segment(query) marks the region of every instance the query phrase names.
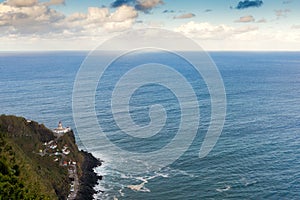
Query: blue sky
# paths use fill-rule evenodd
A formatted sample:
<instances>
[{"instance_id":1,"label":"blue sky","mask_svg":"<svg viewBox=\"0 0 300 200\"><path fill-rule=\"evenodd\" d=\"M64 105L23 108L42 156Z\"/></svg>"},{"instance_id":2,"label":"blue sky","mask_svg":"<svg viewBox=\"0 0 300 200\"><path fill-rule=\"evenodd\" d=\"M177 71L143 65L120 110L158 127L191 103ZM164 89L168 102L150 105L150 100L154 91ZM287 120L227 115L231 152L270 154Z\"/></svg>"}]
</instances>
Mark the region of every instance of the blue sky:
<instances>
[{"instance_id":1,"label":"blue sky","mask_svg":"<svg viewBox=\"0 0 300 200\"><path fill-rule=\"evenodd\" d=\"M254 15L258 18L265 18L270 20L274 20L276 18L274 12L275 10L286 9L300 8L300 1L296 0L292 1L288 3L283 3L289 1L279 0L264 0L262 6L258 8L256 7L250 7L246 9L239 10L233 8L237 6L239 1L235 0L216 0L210 1L202 0L165 0L163 5L160 5L151 11L150 14L146 14L140 13L139 18L143 19L152 20L160 20L166 22L171 25L178 23L181 23L174 20L170 20L176 15L182 13L193 13L196 15L194 20L199 21L209 21L215 23L233 23L233 21L243 15ZM55 8L60 11L66 14L71 14L75 12L86 12L88 7L101 6L105 6L109 7L113 1L109 0L91 0L87 1L77 0L65 0L65 6L56 6ZM289 20L290 23L299 21L299 11L295 10L297 12L290 13ZM175 11L174 13L161 13L166 10ZM204 12L207 10L212 10L209 12Z\"/></svg>"},{"instance_id":2,"label":"blue sky","mask_svg":"<svg viewBox=\"0 0 300 200\"><path fill-rule=\"evenodd\" d=\"M300 14L298 10L300 6L300 0L216 0L212 1L180 0L91 0L87 1L77 0L0 0L0 39L1 45L0 50L35 50L39 49L50 50L58 49L75 50L87 50L92 49L98 44L112 36L128 30L149 27L158 27L182 33L200 43L205 49L212 50L300 50ZM74 44L79 37L82 42Z\"/></svg>"}]
</instances>

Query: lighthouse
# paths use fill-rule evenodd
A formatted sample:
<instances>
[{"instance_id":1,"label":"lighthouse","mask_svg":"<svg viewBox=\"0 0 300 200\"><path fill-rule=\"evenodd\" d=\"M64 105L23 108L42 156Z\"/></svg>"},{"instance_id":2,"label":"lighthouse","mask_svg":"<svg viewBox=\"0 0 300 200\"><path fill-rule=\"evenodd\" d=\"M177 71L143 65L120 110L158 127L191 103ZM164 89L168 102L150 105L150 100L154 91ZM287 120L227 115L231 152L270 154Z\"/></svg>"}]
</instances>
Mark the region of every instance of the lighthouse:
<instances>
[{"instance_id":1,"label":"lighthouse","mask_svg":"<svg viewBox=\"0 0 300 200\"><path fill-rule=\"evenodd\" d=\"M70 127L66 127L64 128L61 121L59 121L58 126L57 128L53 129L53 132L59 134L63 134L68 132L72 130L71 129Z\"/></svg>"},{"instance_id":2,"label":"lighthouse","mask_svg":"<svg viewBox=\"0 0 300 200\"><path fill-rule=\"evenodd\" d=\"M60 130L64 129L63 128L62 123L63 122L59 121L57 129Z\"/></svg>"}]
</instances>

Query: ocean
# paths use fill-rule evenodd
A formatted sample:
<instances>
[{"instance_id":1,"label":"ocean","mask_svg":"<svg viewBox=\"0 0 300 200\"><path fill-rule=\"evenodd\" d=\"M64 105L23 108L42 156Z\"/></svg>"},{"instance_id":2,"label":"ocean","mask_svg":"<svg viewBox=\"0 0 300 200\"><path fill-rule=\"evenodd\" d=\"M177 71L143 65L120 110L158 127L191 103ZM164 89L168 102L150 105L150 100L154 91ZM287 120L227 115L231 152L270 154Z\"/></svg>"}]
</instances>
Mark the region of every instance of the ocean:
<instances>
[{"instance_id":1,"label":"ocean","mask_svg":"<svg viewBox=\"0 0 300 200\"><path fill-rule=\"evenodd\" d=\"M86 125L86 132L79 132L75 125L72 107L74 85L78 71L89 52L0 52L0 113L21 116L40 122L51 128L55 128L60 120L66 126L71 126L75 132L79 147L88 150L105 162L95 170L105 178L95 187L99 192L95 195L95 199L238 199L300 199L300 52L208 52L219 71L224 85L227 102L225 124L216 144L210 153L203 158L199 158L199 151L210 124L212 112L209 88L203 79L186 64L163 53L140 54L132 57L122 58L112 64L112 66L99 82L94 95L96 119L109 140L124 152L136 152L146 155L153 151L159 151L172 141L180 127L179 123L182 116L180 102L171 90L158 84L147 84L134 92L130 101L129 112L134 123L141 126L151 125L151 120L158 122L145 132L158 129L160 125L161 107L164 107L165 124L159 133L146 138L126 137L115 122L110 109L112 90L117 81L130 67L132 63L164 61L163 65L169 65L181 73L195 89L201 117L197 126L195 136L180 157L168 165L157 168L154 162L133 163L140 162L125 156L119 156L98 140L98 129L90 125L93 117L82 109L77 118ZM184 133L188 136L198 122L189 121ZM127 112L117 106L115 110L121 120ZM169 74L158 71L159 76L168 79ZM153 111L150 106L158 104L162 106ZM189 106L187 116L196 109ZM197 57L196 52L190 53ZM150 110L154 117L149 116ZM126 84L121 90L126 90ZM172 150L168 155L172 157Z\"/></svg>"}]
</instances>

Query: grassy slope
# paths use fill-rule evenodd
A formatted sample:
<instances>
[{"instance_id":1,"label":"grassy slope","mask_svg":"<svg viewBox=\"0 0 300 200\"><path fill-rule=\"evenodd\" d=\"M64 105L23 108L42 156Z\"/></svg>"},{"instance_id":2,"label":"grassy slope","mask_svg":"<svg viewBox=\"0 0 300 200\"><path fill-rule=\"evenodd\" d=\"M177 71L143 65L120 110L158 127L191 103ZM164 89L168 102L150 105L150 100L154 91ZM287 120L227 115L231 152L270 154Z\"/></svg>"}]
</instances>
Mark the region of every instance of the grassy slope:
<instances>
[{"instance_id":1,"label":"grassy slope","mask_svg":"<svg viewBox=\"0 0 300 200\"><path fill-rule=\"evenodd\" d=\"M14 195L21 195L17 198L28 199L66 199L69 192L69 185L70 181L67 174L67 168L60 166L58 162L53 161L53 156L48 155L42 156L38 154L39 150L44 148L43 143L54 139L55 135L43 125L33 122L28 123L24 118L12 116L1 115L0 120L0 199L4 199L9 197L14 198ZM62 148L66 143L71 151L67 158L77 162L79 167L80 166L83 160L83 155L79 152L75 142L74 136L72 132L68 133L58 139L58 147ZM14 188L9 191L8 182ZM81 169L79 168L79 172L81 173Z\"/></svg>"}]
</instances>

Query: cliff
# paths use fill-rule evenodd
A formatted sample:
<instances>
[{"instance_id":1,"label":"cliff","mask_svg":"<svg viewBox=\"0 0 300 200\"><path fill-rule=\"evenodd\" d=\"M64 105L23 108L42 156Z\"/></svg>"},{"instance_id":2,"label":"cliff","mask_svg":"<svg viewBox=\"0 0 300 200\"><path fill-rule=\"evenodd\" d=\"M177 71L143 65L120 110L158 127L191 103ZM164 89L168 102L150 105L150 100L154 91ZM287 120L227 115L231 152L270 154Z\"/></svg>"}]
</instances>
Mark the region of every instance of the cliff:
<instances>
[{"instance_id":1,"label":"cliff","mask_svg":"<svg viewBox=\"0 0 300 200\"><path fill-rule=\"evenodd\" d=\"M91 199L94 192L93 187L101 177L98 177L93 171L94 167L101 165L101 162L88 153L79 150L75 142L75 138L72 131L62 135L54 133L43 125L33 121L29 121L21 117L1 115L0 118L0 199L68 199Z\"/></svg>"}]
</instances>

